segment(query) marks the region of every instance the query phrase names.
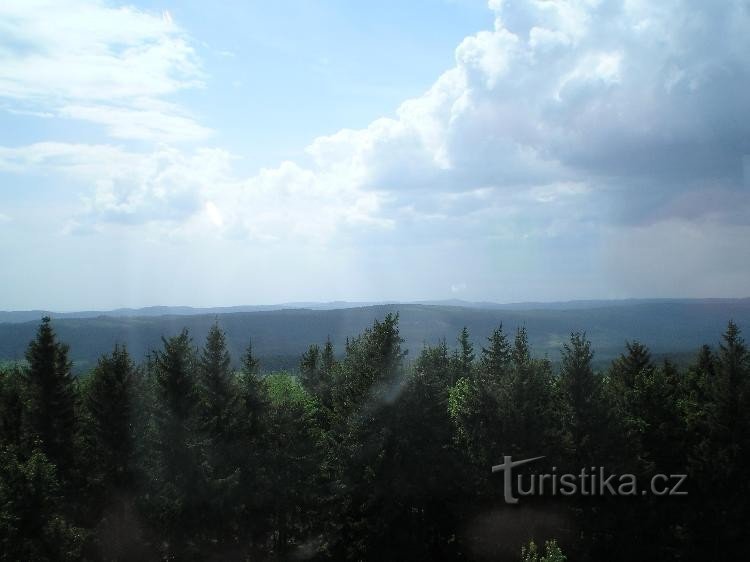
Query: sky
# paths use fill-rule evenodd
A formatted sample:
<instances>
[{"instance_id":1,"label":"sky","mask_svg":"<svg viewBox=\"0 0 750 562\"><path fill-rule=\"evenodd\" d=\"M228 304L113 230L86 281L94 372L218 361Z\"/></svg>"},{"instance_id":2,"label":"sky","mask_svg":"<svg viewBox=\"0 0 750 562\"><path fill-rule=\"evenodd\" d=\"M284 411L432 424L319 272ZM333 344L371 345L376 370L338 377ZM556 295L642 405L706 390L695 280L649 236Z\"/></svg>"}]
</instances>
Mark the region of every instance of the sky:
<instances>
[{"instance_id":1,"label":"sky","mask_svg":"<svg viewBox=\"0 0 750 562\"><path fill-rule=\"evenodd\" d=\"M0 309L80 310L157 305L219 306L307 301L401 301L439 299L506 302L612 298L750 297L750 2L686 0L431 0L364 2L325 0L133 2L85 0L6 0L0 4Z\"/></svg>"}]
</instances>

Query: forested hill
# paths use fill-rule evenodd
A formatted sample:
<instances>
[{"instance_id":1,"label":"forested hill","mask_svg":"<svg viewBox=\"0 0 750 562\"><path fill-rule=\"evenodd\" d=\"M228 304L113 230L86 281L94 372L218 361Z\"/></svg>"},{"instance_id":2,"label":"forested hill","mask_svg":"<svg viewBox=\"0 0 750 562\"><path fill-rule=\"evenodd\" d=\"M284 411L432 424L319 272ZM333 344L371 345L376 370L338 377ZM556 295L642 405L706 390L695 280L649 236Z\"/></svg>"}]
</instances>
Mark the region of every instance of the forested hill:
<instances>
[{"instance_id":1,"label":"forested hill","mask_svg":"<svg viewBox=\"0 0 750 562\"><path fill-rule=\"evenodd\" d=\"M162 336L169 337L187 327L196 345L201 345L211 325L216 321L226 331L228 347L234 359L238 358L250 339L264 369L294 368L303 352L313 343L323 343L329 335L338 353L343 353L346 338L360 333L375 320L390 312L399 312L401 333L411 357L416 356L426 343L434 344L444 337L451 347L460 329L467 326L475 345L482 346L490 332L501 323L509 334L523 324L527 328L531 344L538 355L547 355L553 360L558 359L560 347L572 331L584 330L590 339L599 361L609 360L623 351L625 341L636 339L648 345L654 354L692 354L704 343L714 344L730 318L746 330L750 328L750 299L718 299L686 301L624 301L559 304L546 308L531 304L528 309L500 308L496 305L453 306L416 304L381 305L325 310L308 308L186 314L190 309L167 315L74 317L52 315L59 338L70 345L70 354L78 372L94 365L99 356L111 350L115 343L125 343L134 358L140 359L150 350L160 347ZM42 313L39 318L26 322L0 323L0 361L22 360L28 343L33 339Z\"/></svg>"}]
</instances>

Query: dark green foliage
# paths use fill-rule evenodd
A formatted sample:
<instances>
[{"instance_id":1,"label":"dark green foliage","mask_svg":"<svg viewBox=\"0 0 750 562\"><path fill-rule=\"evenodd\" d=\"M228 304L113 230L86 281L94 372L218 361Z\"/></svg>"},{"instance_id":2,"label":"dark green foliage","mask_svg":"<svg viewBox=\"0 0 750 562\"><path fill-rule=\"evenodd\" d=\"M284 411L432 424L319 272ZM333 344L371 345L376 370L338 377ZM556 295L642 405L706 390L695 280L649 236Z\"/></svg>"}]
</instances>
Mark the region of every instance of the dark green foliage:
<instances>
[{"instance_id":1,"label":"dark green foliage","mask_svg":"<svg viewBox=\"0 0 750 562\"><path fill-rule=\"evenodd\" d=\"M185 424L193 414L198 399L194 368L196 363L195 352L186 329L181 334L172 338L163 340L164 350L157 352L155 369L156 375L157 397L164 407L162 418L168 424L173 420L175 426L180 426Z\"/></svg>"},{"instance_id":2,"label":"dark green foliage","mask_svg":"<svg viewBox=\"0 0 750 562\"><path fill-rule=\"evenodd\" d=\"M240 425L244 434L248 438L256 436L260 433L267 401L266 392L259 374L260 366L259 362L254 356L251 342L247 347L242 359L242 367L237 380L239 397Z\"/></svg>"},{"instance_id":3,"label":"dark green foliage","mask_svg":"<svg viewBox=\"0 0 750 562\"><path fill-rule=\"evenodd\" d=\"M461 504L465 500L463 484L466 472L463 455L453 444L453 428L448 409L448 384L454 375L446 346L442 343L436 347L423 350L401 393L395 401L393 415L395 419L388 465L384 467L383 481L388 483L389 522L386 555L391 558L401 557L411 560L430 560L458 555L460 548L455 530L460 523Z\"/></svg>"},{"instance_id":4,"label":"dark green foliage","mask_svg":"<svg viewBox=\"0 0 750 562\"><path fill-rule=\"evenodd\" d=\"M35 338L29 345L26 353L28 386L27 423L34 436L40 440L42 450L50 461L57 465L60 477L66 479L73 467L74 440L76 429L75 404L76 396L70 362L68 358L68 346L57 341L49 317L44 317Z\"/></svg>"},{"instance_id":5,"label":"dark green foliage","mask_svg":"<svg viewBox=\"0 0 750 562\"><path fill-rule=\"evenodd\" d=\"M63 505L60 487L55 468L41 451L35 451L26 459L15 447L5 446L0 449L0 560L10 562L23 561L49 561L80 560L83 543L83 531L70 524L63 515Z\"/></svg>"},{"instance_id":6,"label":"dark green foliage","mask_svg":"<svg viewBox=\"0 0 750 562\"><path fill-rule=\"evenodd\" d=\"M572 333L569 342L563 345L560 379L560 386L564 404L564 422L566 431L569 437L569 455L573 466L586 466L597 462L595 455L605 444L605 417L606 407L601 378L595 374L592 366L593 354L590 342L583 333Z\"/></svg>"},{"instance_id":7,"label":"dark green foliage","mask_svg":"<svg viewBox=\"0 0 750 562\"><path fill-rule=\"evenodd\" d=\"M453 355L453 372L449 380L449 384L452 385L460 378L465 378L470 379L473 377L475 356L473 346L469 338L469 330L464 326L458 337L458 346Z\"/></svg>"},{"instance_id":8,"label":"dark green foliage","mask_svg":"<svg viewBox=\"0 0 750 562\"><path fill-rule=\"evenodd\" d=\"M322 351L317 345L311 345L306 353L302 356L299 369L300 383L307 392L316 399L319 406L318 411L318 421L324 428L330 428L333 418L334 375L338 366L331 341L328 339Z\"/></svg>"},{"instance_id":9,"label":"dark green foliage","mask_svg":"<svg viewBox=\"0 0 750 562\"><path fill-rule=\"evenodd\" d=\"M323 347L313 345L300 357L298 378L290 373L261 374L259 360L249 344L235 372L226 335L214 322L201 350L195 349L187 331L163 340L163 346L136 367L124 347L115 346L78 385L71 376L67 348L57 340L46 318L27 352L28 366L0 368L0 560L518 560L566 560L563 550L576 560L743 560L750 490L746 476L750 467L750 356L736 324L730 322L717 352L705 345L687 370L658 357L639 341L631 341L603 374L597 369L590 340L576 332L563 347L559 368L535 354L525 327L517 328L513 342L497 327L477 358L466 328L459 331L455 350L439 339L408 364L397 314L388 314L348 341L343 355L337 360L330 338ZM523 506L505 505L501 479L489 470L506 455L518 459L545 455L543 460L516 470L525 476L552 466L575 473L585 466L604 466L620 474L631 473L647 484L652 475L688 473L687 497L571 498L523 497ZM531 541L550 538L543 552Z\"/></svg>"},{"instance_id":10,"label":"dark green foliage","mask_svg":"<svg viewBox=\"0 0 750 562\"><path fill-rule=\"evenodd\" d=\"M736 323L729 322L717 355L702 350L693 369L693 389L699 391L689 395L690 401L687 406L687 418L690 435L689 463L690 475L694 481L691 505L695 511L689 519L689 537L693 542L696 553L707 559L723 557L723 552L734 553L730 558L742 558L746 533L735 522L747 517L747 502L750 492L747 476L750 465L750 356Z\"/></svg>"},{"instance_id":11,"label":"dark green foliage","mask_svg":"<svg viewBox=\"0 0 750 562\"><path fill-rule=\"evenodd\" d=\"M403 380L403 360L406 354L401 348L402 341L398 331L398 315L388 314L382 322L376 320L372 328L347 343L345 359L336 374L334 393L335 409L340 418L345 418L351 415L366 415L372 407L376 407L383 402L391 402L398 393Z\"/></svg>"},{"instance_id":12,"label":"dark green foliage","mask_svg":"<svg viewBox=\"0 0 750 562\"><path fill-rule=\"evenodd\" d=\"M511 347L501 325L494 330L488 340L488 347L482 349L479 365L479 375L484 383L492 385L497 385L502 383L504 378L508 376L511 365L512 356Z\"/></svg>"},{"instance_id":13,"label":"dark green foliage","mask_svg":"<svg viewBox=\"0 0 750 562\"><path fill-rule=\"evenodd\" d=\"M444 341L433 347L425 347L415 363L414 370L417 377L436 385L441 385L446 388L452 384L454 376L458 374L461 368L460 359L456 361L456 356L450 357L448 352L447 343Z\"/></svg>"},{"instance_id":14,"label":"dark green foliage","mask_svg":"<svg viewBox=\"0 0 750 562\"><path fill-rule=\"evenodd\" d=\"M233 373L230 367L231 363L231 358L227 350L224 332L215 324L209 331L205 345L198 361L199 385L199 415L203 430L214 440L224 439L231 431L230 425L234 414L233 409L236 395L233 383Z\"/></svg>"},{"instance_id":15,"label":"dark green foliage","mask_svg":"<svg viewBox=\"0 0 750 562\"><path fill-rule=\"evenodd\" d=\"M544 553L539 552L539 549L534 541L532 539L527 546L522 547L521 554L521 562L565 562L567 558L557 544L555 540L547 541L545 542Z\"/></svg>"},{"instance_id":16,"label":"dark green foliage","mask_svg":"<svg viewBox=\"0 0 750 562\"><path fill-rule=\"evenodd\" d=\"M291 550L299 550L310 536L311 531L318 522L309 516L317 511L316 498L319 494L318 485L319 473L318 469L323 457L323 436L316 424L316 401L301 387L296 379L286 374L275 374L265 379L264 384L268 397L266 433L262 439L267 452L263 457L262 487L254 492L261 495L274 551L282 558L288 556Z\"/></svg>"},{"instance_id":17,"label":"dark green foliage","mask_svg":"<svg viewBox=\"0 0 750 562\"><path fill-rule=\"evenodd\" d=\"M17 366L0 367L0 445L22 446L24 437L24 414L26 405L25 388L25 377L21 368Z\"/></svg>"},{"instance_id":18,"label":"dark green foliage","mask_svg":"<svg viewBox=\"0 0 750 562\"><path fill-rule=\"evenodd\" d=\"M330 337L328 337L322 353L321 361L322 365L323 372L329 374L329 375L333 373L333 371L337 364L334 351L334 347Z\"/></svg>"},{"instance_id":19,"label":"dark green foliage","mask_svg":"<svg viewBox=\"0 0 750 562\"><path fill-rule=\"evenodd\" d=\"M165 540L160 547L165 555L179 553L179 557L192 558L199 547L195 532L203 522L206 509L208 491L202 464L204 452L198 428L197 408L199 396L197 390L197 368L196 351L192 346L188 333L185 329L180 335L163 340L163 350L157 351L153 368L155 401L151 453L146 460L147 464L146 470L150 477L142 505L149 521L163 530Z\"/></svg>"},{"instance_id":20,"label":"dark green foliage","mask_svg":"<svg viewBox=\"0 0 750 562\"><path fill-rule=\"evenodd\" d=\"M132 482L134 470L133 464L136 447L136 437L134 428L136 380L137 371L126 349L116 346L113 352L100 358L99 362L87 382L84 404L87 415L85 430L91 449L87 469L90 477L95 474L101 475L101 483L106 489L127 487Z\"/></svg>"}]
</instances>

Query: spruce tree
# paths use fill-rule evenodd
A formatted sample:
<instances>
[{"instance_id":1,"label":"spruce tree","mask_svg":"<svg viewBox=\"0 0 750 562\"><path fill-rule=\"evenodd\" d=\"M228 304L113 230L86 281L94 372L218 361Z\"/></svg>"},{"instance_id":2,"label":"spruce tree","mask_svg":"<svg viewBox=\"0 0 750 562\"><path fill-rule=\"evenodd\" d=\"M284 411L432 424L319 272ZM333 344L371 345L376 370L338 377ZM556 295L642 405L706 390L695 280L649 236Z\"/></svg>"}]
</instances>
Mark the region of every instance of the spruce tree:
<instances>
[{"instance_id":1,"label":"spruce tree","mask_svg":"<svg viewBox=\"0 0 750 562\"><path fill-rule=\"evenodd\" d=\"M726 330L722 337L714 382L712 386L713 412L713 420L716 435L720 434L727 444L740 442L746 413L743 411L748 394L750 357L738 326L734 322L730 321Z\"/></svg>"},{"instance_id":2,"label":"spruce tree","mask_svg":"<svg viewBox=\"0 0 750 562\"><path fill-rule=\"evenodd\" d=\"M522 326L517 329L512 352L512 356L513 362L517 370L521 369L530 363L531 359L531 354L528 339L528 335L525 326Z\"/></svg>"},{"instance_id":3,"label":"spruce tree","mask_svg":"<svg viewBox=\"0 0 750 562\"><path fill-rule=\"evenodd\" d=\"M188 558L199 543L201 536L196 532L205 525L206 505L207 499L204 494L206 488L203 466L203 449L200 445L200 435L197 430L196 357L187 330L183 330L178 336L162 339L164 349L157 351L154 364L155 374L155 395L153 449L147 461L150 465L150 476L148 496L145 503L148 516L163 538L162 557Z\"/></svg>"},{"instance_id":4,"label":"spruce tree","mask_svg":"<svg viewBox=\"0 0 750 562\"><path fill-rule=\"evenodd\" d=\"M68 358L68 346L58 342L49 317L44 317L38 329L36 337L29 345L26 354L28 365L27 376L29 395L28 421L32 430L40 441L42 450L50 461L57 465L59 474L63 481L68 477L73 464L76 423L75 403L76 399L75 383L72 373L72 364Z\"/></svg>"},{"instance_id":5,"label":"spruce tree","mask_svg":"<svg viewBox=\"0 0 750 562\"><path fill-rule=\"evenodd\" d=\"M320 350L318 345L312 344L303 355L300 361L300 379L303 387L312 394L317 394L320 385L321 373L320 363L321 363Z\"/></svg>"},{"instance_id":6,"label":"spruce tree","mask_svg":"<svg viewBox=\"0 0 750 562\"><path fill-rule=\"evenodd\" d=\"M24 415L26 407L25 384L25 376L21 368L15 366L11 367L0 368L0 446L10 445L20 447L29 440L25 434Z\"/></svg>"},{"instance_id":7,"label":"spruce tree","mask_svg":"<svg viewBox=\"0 0 750 562\"><path fill-rule=\"evenodd\" d=\"M190 338L187 330L183 330L179 335L168 339L162 338L163 350L157 352L156 361L156 368L157 396L163 408L164 419L174 420L176 426L183 426L194 415L197 399L195 373L195 351L192 347Z\"/></svg>"},{"instance_id":8,"label":"spruce tree","mask_svg":"<svg viewBox=\"0 0 750 562\"><path fill-rule=\"evenodd\" d=\"M330 337L328 337L322 353L321 360L322 369L328 378L332 376L334 367L335 368L337 364L335 356L334 347L331 341Z\"/></svg>"},{"instance_id":9,"label":"spruce tree","mask_svg":"<svg viewBox=\"0 0 750 562\"><path fill-rule=\"evenodd\" d=\"M233 452L233 458L240 469L237 492L238 512L241 532L249 543L259 542L263 543L269 531L268 515L271 499L269 489L272 476L269 474L268 415L269 402L267 389L260 375L260 364L253 351L252 342L249 341L241 360L241 368L237 378L239 401L237 409L237 447Z\"/></svg>"},{"instance_id":10,"label":"spruce tree","mask_svg":"<svg viewBox=\"0 0 750 562\"><path fill-rule=\"evenodd\" d=\"M445 388L451 385L453 372L455 366L457 361L455 357L449 357L447 345L444 339L439 344L433 347L429 346L425 347L415 363L414 367L416 378L426 384L438 386Z\"/></svg>"},{"instance_id":11,"label":"spruce tree","mask_svg":"<svg viewBox=\"0 0 750 562\"><path fill-rule=\"evenodd\" d=\"M235 397L232 381L231 358L226 347L226 336L216 323L209 330L204 348L201 352L198 362L200 397L200 416L203 429L211 439L222 439L226 437L231 421L231 408Z\"/></svg>"},{"instance_id":12,"label":"spruce tree","mask_svg":"<svg viewBox=\"0 0 750 562\"><path fill-rule=\"evenodd\" d=\"M449 381L452 385L458 378L463 378L472 379L473 373L475 355L473 347L470 340L468 329L465 325L458 336L458 347L456 355L456 371L454 380Z\"/></svg>"},{"instance_id":13,"label":"spruce tree","mask_svg":"<svg viewBox=\"0 0 750 562\"><path fill-rule=\"evenodd\" d=\"M265 390L260 377L260 364L253 351L252 342L250 341L242 358L239 378L240 412L246 426L244 432L255 435L259 431L266 404Z\"/></svg>"},{"instance_id":14,"label":"spruce tree","mask_svg":"<svg viewBox=\"0 0 750 562\"><path fill-rule=\"evenodd\" d=\"M84 403L88 416L87 430L93 449L91 463L100 470L106 488L112 486L120 488L128 485L132 481L133 469L132 463L136 445L133 424L135 401L136 369L125 347L116 346L112 353L101 357L88 382Z\"/></svg>"},{"instance_id":15,"label":"spruce tree","mask_svg":"<svg viewBox=\"0 0 750 562\"><path fill-rule=\"evenodd\" d=\"M512 356L511 347L504 332L501 324L498 328L494 330L488 340L489 346L482 349L479 368L480 375L488 384L495 385L502 383L507 378L510 373L510 367Z\"/></svg>"},{"instance_id":16,"label":"spruce tree","mask_svg":"<svg viewBox=\"0 0 750 562\"><path fill-rule=\"evenodd\" d=\"M404 352L398 326L398 315L388 313L382 321L376 320L371 328L349 342L346 355L337 375L335 406L337 422L333 431L332 443L337 475L341 482L339 496L336 502L341 520L345 521L341 545L346 551L334 554L336 558L347 557L361 559L366 554L379 559L380 548L388 541L388 520L395 506L388 492L395 483L393 479L397 469L396 437L399 431L395 413L398 408L398 399L404 388Z\"/></svg>"},{"instance_id":17,"label":"spruce tree","mask_svg":"<svg viewBox=\"0 0 750 562\"><path fill-rule=\"evenodd\" d=\"M571 333L570 342L563 345L560 383L566 407L566 428L569 433L572 460L575 466L585 466L594 462L603 462L597 449L601 442L600 436L603 430L603 406L600 382L592 367L593 353L590 342L586 337L584 332Z\"/></svg>"}]
</instances>

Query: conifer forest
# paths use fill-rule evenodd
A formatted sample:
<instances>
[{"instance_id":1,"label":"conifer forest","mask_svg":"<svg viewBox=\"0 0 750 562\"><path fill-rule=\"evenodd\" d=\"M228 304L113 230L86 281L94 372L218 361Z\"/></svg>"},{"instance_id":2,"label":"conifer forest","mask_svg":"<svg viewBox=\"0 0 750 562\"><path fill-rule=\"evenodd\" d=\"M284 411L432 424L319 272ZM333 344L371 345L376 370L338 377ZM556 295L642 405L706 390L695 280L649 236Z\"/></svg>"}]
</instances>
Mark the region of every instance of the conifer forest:
<instances>
[{"instance_id":1,"label":"conifer forest","mask_svg":"<svg viewBox=\"0 0 750 562\"><path fill-rule=\"evenodd\" d=\"M231 357L218 320L204 341L194 341L185 329L138 362L118 344L88 372L74 377L68 347L56 336L54 322L45 316L22 361L3 365L0 375L0 549L2 560L525 560L741 560L746 552L750 450L750 355L737 325L729 321L718 346L696 349L691 365L653 359L645 342L625 341L621 355L604 369L593 368L594 351L585 333L572 333L555 363L534 354L524 327L507 334L500 325L475 348L467 329L410 357L403 349L398 315L389 313L337 350L330 341L312 343L295 370L274 373L263 368L253 351L251 333L242 357ZM608 472L634 475L640 484L656 474L684 475L679 494L526 495L514 506L505 501L504 476L491 470L505 458L545 458L514 469L521 477L551 469L578 474L582 467L606 467Z\"/></svg>"}]
</instances>

